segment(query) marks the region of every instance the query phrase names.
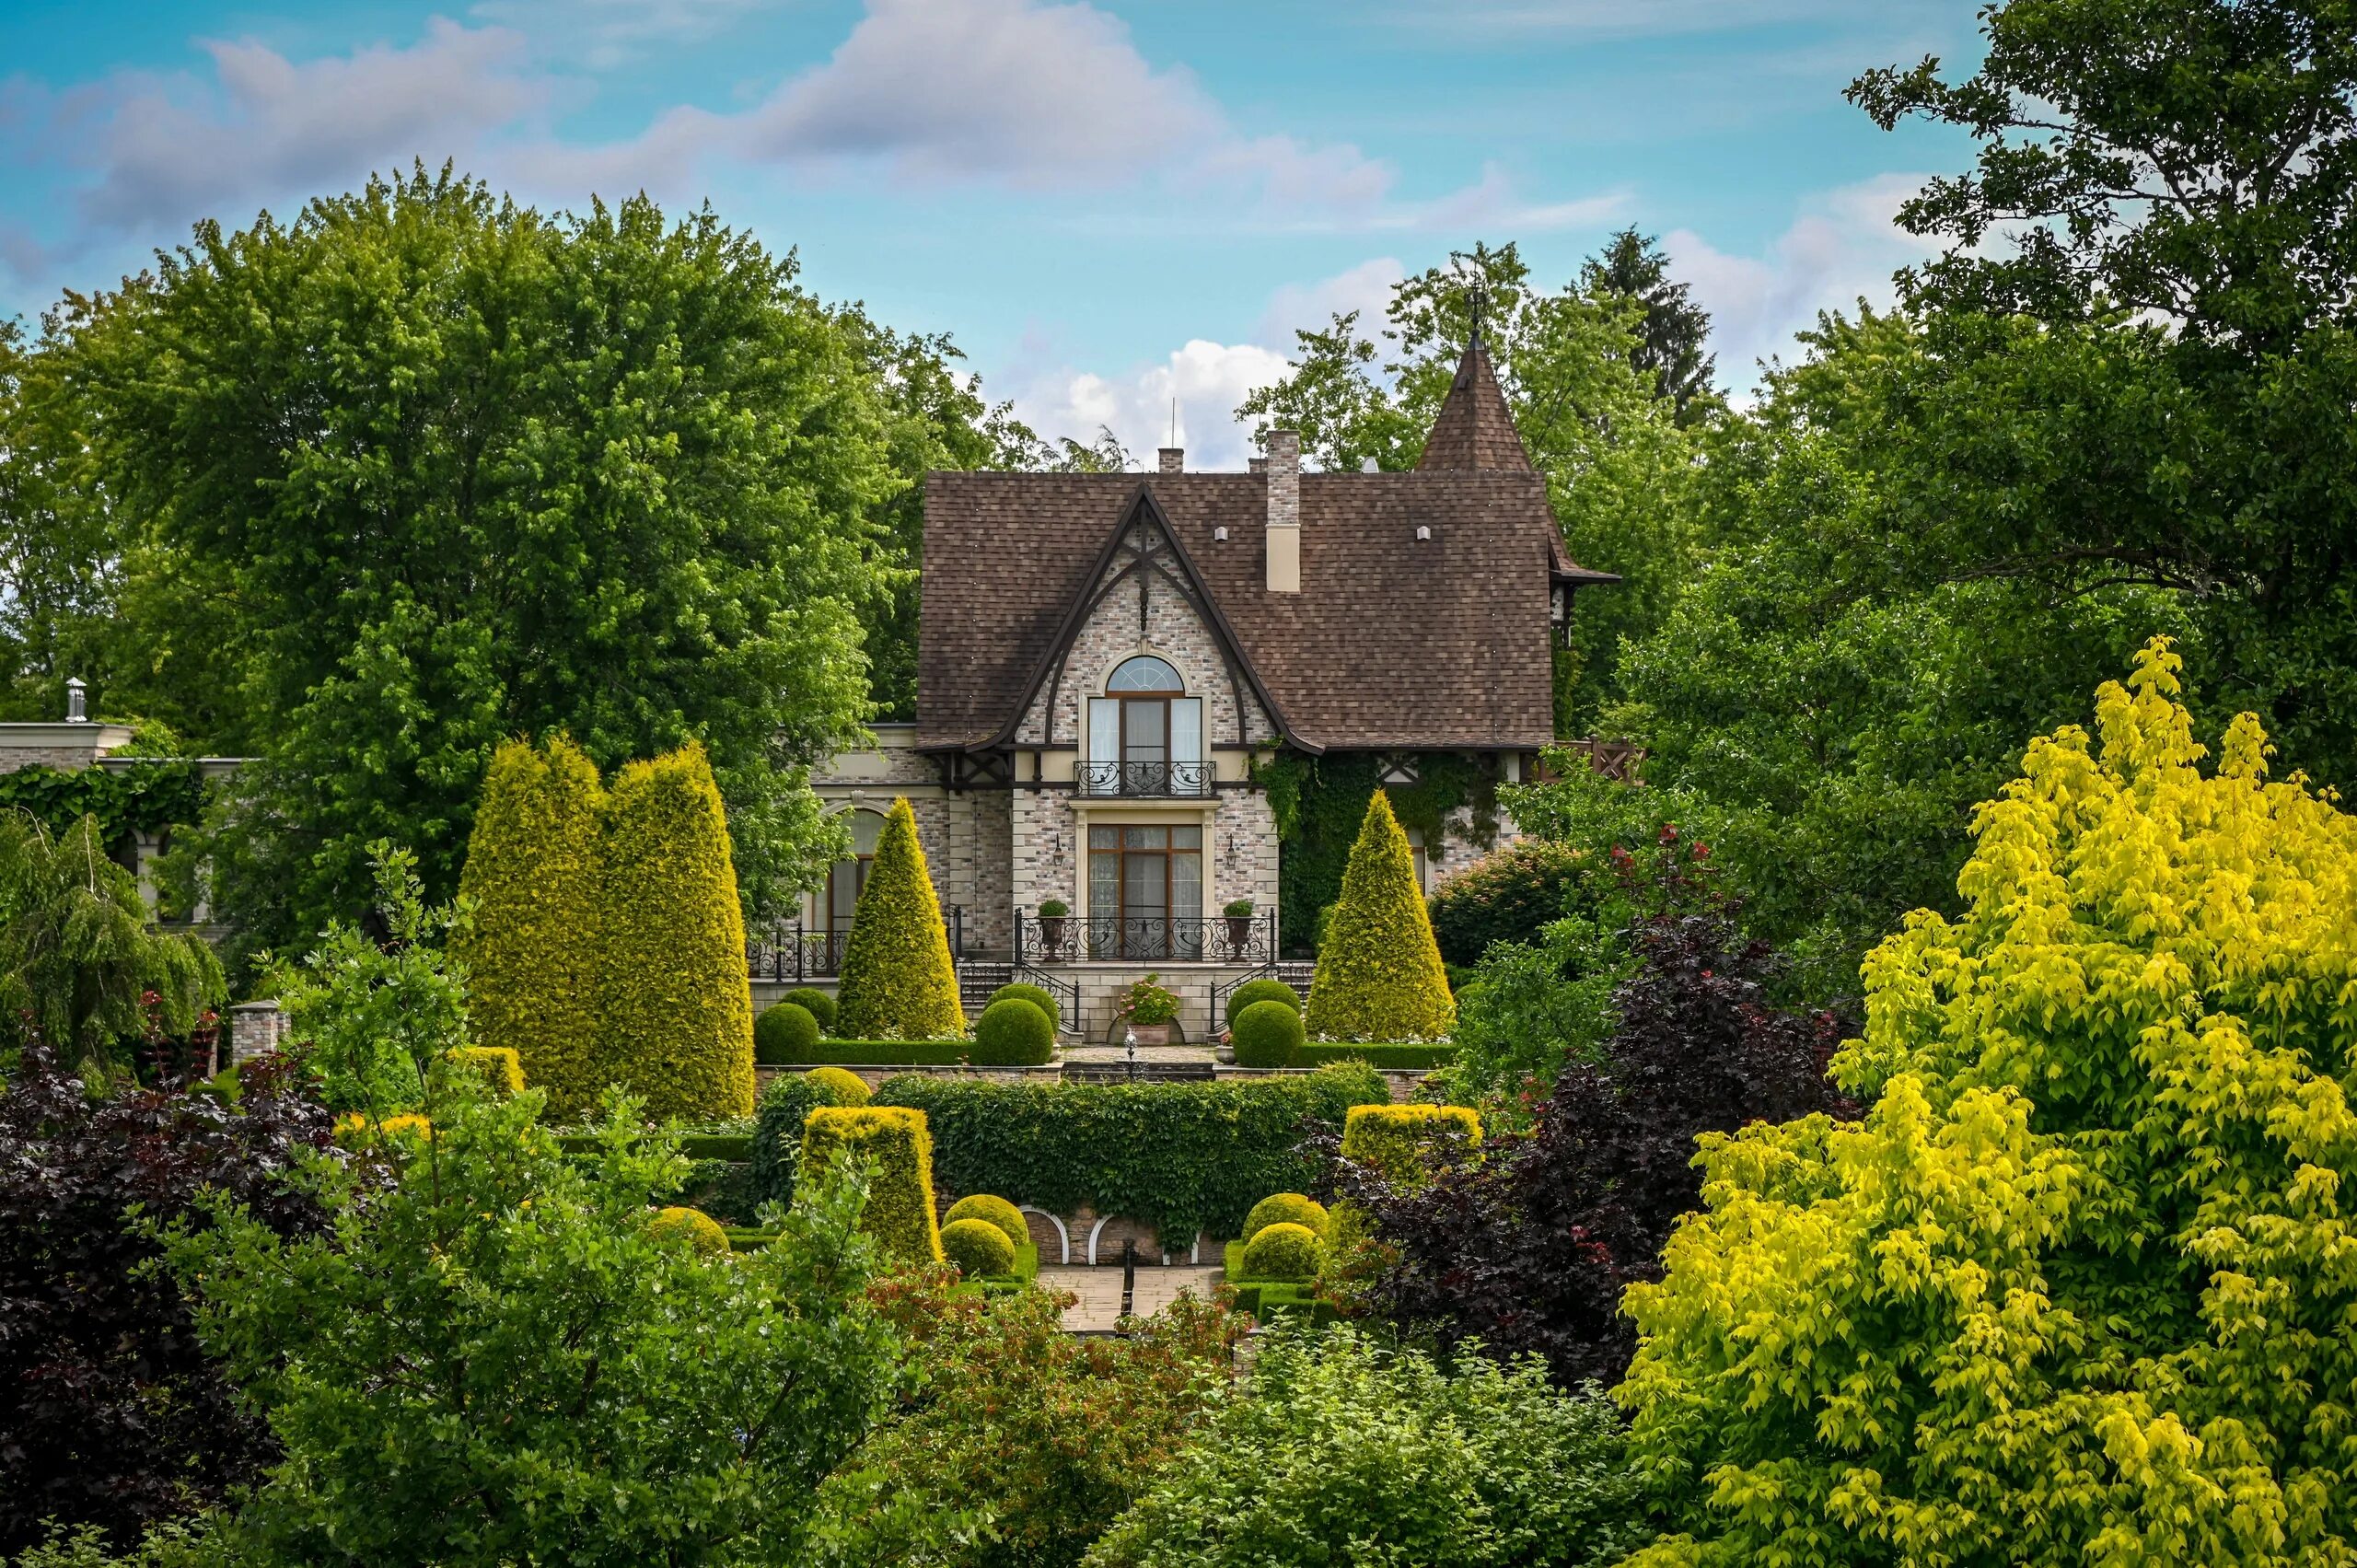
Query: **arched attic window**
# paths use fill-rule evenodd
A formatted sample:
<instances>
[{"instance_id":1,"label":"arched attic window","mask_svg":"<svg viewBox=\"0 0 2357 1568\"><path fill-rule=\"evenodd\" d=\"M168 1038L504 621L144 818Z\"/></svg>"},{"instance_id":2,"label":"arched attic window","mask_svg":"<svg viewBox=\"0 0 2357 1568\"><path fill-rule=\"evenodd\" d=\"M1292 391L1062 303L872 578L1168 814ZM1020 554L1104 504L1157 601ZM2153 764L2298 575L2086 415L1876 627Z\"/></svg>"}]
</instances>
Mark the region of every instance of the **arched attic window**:
<instances>
[{"instance_id":1,"label":"arched attic window","mask_svg":"<svg viewBox=\"0 0 2357 1568\"><path fill-rule=\"evenodd\" d=\"M1185 695L1184 679L1169 662L1148 654L1124 659L1107 679L1107 695L1089 700L1089 749L1081 770L1087 795L1146 796L1198 796L1209 793L1212 774L1204 755L1201 697Z\"/></svg>"}]
</instances>

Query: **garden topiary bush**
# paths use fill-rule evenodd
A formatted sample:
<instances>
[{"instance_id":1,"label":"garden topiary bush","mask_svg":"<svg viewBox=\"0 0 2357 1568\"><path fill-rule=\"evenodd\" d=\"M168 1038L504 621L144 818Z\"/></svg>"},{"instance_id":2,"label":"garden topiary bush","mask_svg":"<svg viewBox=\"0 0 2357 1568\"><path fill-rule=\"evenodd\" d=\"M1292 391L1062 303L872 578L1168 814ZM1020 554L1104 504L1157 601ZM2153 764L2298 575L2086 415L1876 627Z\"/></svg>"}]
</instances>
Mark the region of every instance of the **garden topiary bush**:
<instances>
[{"instance_id":1,"label":"garden topiary bush","mask_svg":"<svg viewBox=\"0 0 2357 1568\"><path fill-rule=\"evenodd\" d=\"M996 1225L1006 1234L1011 1246L1018 1248L1030 1240L1028 1225L1017 1206L995 1195L971 1194L954 1202L945 1216L945 1225L966 1219L981 1219Z\"/></svg>"},{"instance_id":2,"label":"garden topiary bush","mask_svg":"<svg viewBox=\"0 0 2357 1568\"><path fill-rule=\"evenodd\" d=\"M1231 1029L1231 1043L1237 1065L1255 1068L1281 1068L1291 1064L1296 1051L1304 1042L1304 1027L1300 1013L1283 1001L1270 999L1250 1004L1237 1016Z\"/></svg>"},{"instance_id":3,"label":"garden topiary bush","mask_svg":"<svg viewBox=\"0 0 2357 1568\"><path fill-rule=\"evenodd\" d=\"M872 1094L865 1082L855 1074L841 1066L826 1065L811 1069L802 1075L815 1085L823 1086L828 1098L825 1102L840 1106L861 1106L870 1102Z\"/></svg>"},{"instance_id":4,"label":"garden topiary bush","mask_svg":"<svg viewBox=\"0 0 2357 1568\"><path fill-rule=\"evenodd\" d=\"M999 988L991 994L985 1006L1011 998L1019 998L1029 1001L1039 1007L1053 1025L1059 1018L1060 1005L1056 997L1043 987L1025 982L1014 982Z\"/></svg>"},{"instance_id":5,"label":"garden topiary bush","mask_svg":"<svg viewBox=\"0 0 2357 1568\"><path fill-rule=\"evenodd\" d=\"M595 763L559 735L540 749L520 739L498 747L486 772L459 889L474 903L474 919L452 937L451 952L467 968L469 1022L480 1044L516 1051L528 1083L547 1093L550 1114L566 1120L593 1107L609 1075L600 1056L604 1030L601 957L604 788Z\"/></svg>"},{"instance_id":6,"label":"garden topiary bush","mask_svg":"<svg viewBox=\"0 0 2357 1568\"><path fill-rule=\"evenodd\" d=\"M1025 996L1010 996L989 1004L977 1022L969 1060L980 1065L1039 1065L1052 1057L1055 1028L1049 1014Z\"/></svg>"},{"instance_id":7,"label":"garden topiary bush","mask_svg":"<svg viewBox=\"0 0 2357 1568\"><path fill-rule=\"evenodd\" d=\"M696 1251L710 1254L727 1253L731 1249L726 1235L718 1223L701 1211L691 1207L670 1206L657 1211L648 1222L649 1233L667 1239L678 1241Z\"/></svg>"},{"instance_id":8,"label":"garden topiary bush","mask_svg":"<svg viewBox=\"0 0 2357 1568\"><path fill-rule=\"evenodd\" d=\"M1428 1182L1437 1168L1456 1161L1480 1144L1481 1126L1478 1111L1463 1107L1415 1103L1358 1106L1347 1114L1341 1148L1344 1157L1377 1171L1393 1183L1415 1188Z\"/></svg>"},{"instance_id":9,"label":"garden topiary bush","mask_svg":"<svg viewBox=\"0 0 2357 1568\"><path fill-rule=\"evenodd\" d=\"M1245 981L1227 996L1224 1006L1225 1021L1232 1029L1244 1009L1260 1002L1275 1001L1286 1005L1298 1016L1302 1009L1302 998L1294 988L1281 981L1264 977Z\"/></svg>"},{"instance_id":10,"label":"garden topiary bush","mask_svg":"<svg viewBox=\"0 0 2357 1568\"><path fill-rule=\"evenodd\" d=\"M473 1074L490 1091L504 1098L521 1093L527 1085L516 1050L502 1047L468 1046L456 1048L447 1053L447 1060L454 1065Z\"/></svg>"},{"instance_id":11,"label":"garden topiary bush","mask_svg":"<svg viewBox=\"0 0 2357 1568\"><path fill-rule=\"evenodd\" d=\"M1306 1282L1315 1277L1318 1270L1320 1254L1318 1233L1304 1225L1281 1221L1264 1227L1246 1243L1242 1258L1244 1277L1253 1281Z\"/></svg>"},{"instance_id":12,"label":"garden topiary bush","mask_svg":"<svg viewBox=\"0 0 2357 1568\"><path fill-rule=\"evenodd\" d=\"M1436 888L1428 901L1429 918L1439 952L1447 964L1468 967L1478 964L1495 942L1534 942L1544 926L1566 915L1587 856L1585 851L1550 839L1526 838L1485 854Z\"/></svg>"},{"instance_id":13,"label":"garden topiary bush","mask_svg":"<svg viewBox=\"0 0 2357 1568\"><path fill-rule=\"evenodd\" d=\"M925 1112L907 1108L873 1105L863 1107L816 1107L805 1120L797 1181L828 1169L840 1158L861 1157L872 1163L867 1201L860 1220L861 1228L877 1238L888 1251L902 1261L940 1262L943 1257L935 1209L933 1147Z\"/></svg>"},{"instance_id":14,"label":"garden topiary bush","mask_svg":"<svg viewBox=\"0 0 2357 1568\"><path fill-rule=\"evenodd\" d=\"M1326 1207L1302 1193L1283 1192L1263 1199L1253 1206L1239 1234L1239 1239L1248 1241L1270 1225L1286 1223L1302 1225L1322 1238L1327 1232L1329 1216Z\"/></svg>"},{"instance_id":15,"label":"garden topiary bush","mask_svg":"<svg viewBox=\"0 0 2357 1568\"><path fill-rule=\"evenodd\" d=\"M838 1005L835 997L825 991L813 987L798 987L786 993L780 1000L801 1006L809 1011L817 1022L823 1036L834 1034L838 1015Z\"/></svg>"},{"instance_id":16,"label":"garden topiary bush","mask_svg":"<svg viewBox=\"0 0 2357 1568\"><path fill-rule=\"evenodd\" d=\"M741 1118L753 1112L753 1040L742 917L722 801L702 745L691 743L677 751L623 768L610 793L605 844L604 908L601 924L605 1035L600 1046L604 1073L642 1098L645 1115L699 1120Z\"/></svg>"},{"instance_id":17,"label":"garden topiary bush","mask_svg":"<svg viewBox=\"0 0 2357 1568\"><path fill-rule=\"evenodd\" d=\"M854 1039L929 1040L963 1035L966 1022L946 931L910 803L905 797L896 799L881 830L870 873L857 902L844 947L839 987L838 1028L843 1035Z\"/></svg>"},{"instance_id":18,"label":"garden topiary bush","mask_svg":"<svg viewBox=\"0 0 2357 1568\"><path fill-rule=\"evenodd\" d=\"M1373 795L1346 869L1341 899L1320 943L1318 961L1304 1019L1308 1034L1321 1039L1403 1041L1444 1039L1454 1026L1455 1006L1413 868L1412 853L1382 789Z\"/></svg>"},{"instance_id":19,"label":"garden topiary bush","mask_svg":"<svg viewBox=\"0 0 2357 1568\"><path fill-rule=\"evenodd\" d=\"M954 1219L943 1226L940 1238L943 1253L967 1278L997 1277L1013 1273L1016 1249L1003 1229L988 1220L978 1218Z\"/></svg>"},{"instance_id":20,"label":"garden topiary bush","mask_svg":"<svg viewBox=\"0 0 2357 1568\"><path fill-rule=\"evenodd\" d=\"M781 1065L809 1062L816 1057L822 1027L808 1008L790 1001L782 1001L763 1010L755 1025L755 1057L758 1063Z\"/></svg>"},{"instance_id":21,"label":"garden topiary bush","mask_svg":"<svg viewBox=\"0 0 2357 1568\"><path fill-rule=\"evenodd\" d=\"M870 1092L858 1077L837 1068L819 1068L807 1073L781 1074L765 1088L757 1109L749 1159L749 1198L754 1204L773 1202L792 1204L805 1123L809 1111L820 1106L854 1107L867 1104Z\"/></svg>"}]
</instances>

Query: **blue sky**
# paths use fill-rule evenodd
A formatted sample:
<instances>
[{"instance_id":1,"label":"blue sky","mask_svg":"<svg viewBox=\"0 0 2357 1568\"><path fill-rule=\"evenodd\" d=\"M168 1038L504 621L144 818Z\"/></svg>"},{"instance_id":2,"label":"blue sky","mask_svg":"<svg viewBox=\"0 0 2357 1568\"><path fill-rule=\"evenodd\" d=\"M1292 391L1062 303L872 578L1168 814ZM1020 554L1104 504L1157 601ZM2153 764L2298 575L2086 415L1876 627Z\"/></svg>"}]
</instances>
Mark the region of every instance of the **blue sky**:
<instances>
[{"instance_id":1,"label":"blue sky","mask_svg":"<svg viewBox=\"0 0 2357 1568\"><path fill-rule=\"evenodd\" d=\"M1565 279L1610 230L1632 222L1657 235L1719 322L1721 375L1737 389L1820 308L1887 296L1889 273L1922 251L1889 218L1924 174L1963 167L1969 149L1929 127L1883 134L1840 97L1859 69L1935 53L1961 65L1976 53L1972 6L1958 0L1358 0L1354 5L1207 0L507 0L264 5L0 0L0 314L35 315L63 290L106 287L205 215L237 226L415 157L447 159L548 208L644 188L672 204L704 200L776 249L798 247L809 285L900 326L952 331L994 398L1010 396L1044 434L1086 436L1106 422L1135 450L1161 442L1177 396L1191 466L1241 467L1245 447L1227 413L1245 391L1280 372L1295 327L1382 301L1388 282L1475 241L1517 239L1543 279Z\"/></svg>"}]
</instances>

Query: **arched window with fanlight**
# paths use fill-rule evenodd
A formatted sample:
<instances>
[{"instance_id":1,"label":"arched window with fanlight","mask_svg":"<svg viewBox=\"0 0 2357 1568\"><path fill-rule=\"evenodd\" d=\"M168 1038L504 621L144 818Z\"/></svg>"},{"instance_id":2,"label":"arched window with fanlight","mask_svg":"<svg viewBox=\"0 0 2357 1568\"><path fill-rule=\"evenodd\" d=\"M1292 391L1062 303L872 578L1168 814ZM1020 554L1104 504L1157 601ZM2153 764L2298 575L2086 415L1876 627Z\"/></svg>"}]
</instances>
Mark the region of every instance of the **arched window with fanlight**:
<instances>
[{"instance_id":1,"label":"arched window with fanlight","mask_svg":"<svg viewBox=\"0 0 2357 1568\"><path fill-rule=\"evenodd\" d=\"M1183 679L1169 662L1149 654L1123 659L1108 679L1105 694L1089 700L1088 754L1083 767L1086 792L1100 796L1192 796L1209 793L1209 769L1203 759L1202 698L1186 694Z\"/></svg>"}]
</instances>

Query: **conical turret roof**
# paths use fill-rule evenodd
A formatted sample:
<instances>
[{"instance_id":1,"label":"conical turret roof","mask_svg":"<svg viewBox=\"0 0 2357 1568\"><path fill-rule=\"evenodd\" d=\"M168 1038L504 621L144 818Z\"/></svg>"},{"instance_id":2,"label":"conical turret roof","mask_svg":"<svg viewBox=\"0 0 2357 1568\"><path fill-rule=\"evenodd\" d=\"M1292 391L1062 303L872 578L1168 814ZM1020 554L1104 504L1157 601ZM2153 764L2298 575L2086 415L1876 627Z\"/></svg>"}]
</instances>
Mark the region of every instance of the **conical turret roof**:
<instances>
[{"instance_id":1,"label":"conical turret roof","mask_svg":"<svg viewBox=\"0 0 2357 1568\"><path fill-rule=\"evenodd\" d=\"M1470 336L1456 371L1450 389L1435 419L1417 467L1419 470L1532 470L1478 327Z\"/></svg>"}]
</instances>

